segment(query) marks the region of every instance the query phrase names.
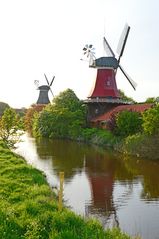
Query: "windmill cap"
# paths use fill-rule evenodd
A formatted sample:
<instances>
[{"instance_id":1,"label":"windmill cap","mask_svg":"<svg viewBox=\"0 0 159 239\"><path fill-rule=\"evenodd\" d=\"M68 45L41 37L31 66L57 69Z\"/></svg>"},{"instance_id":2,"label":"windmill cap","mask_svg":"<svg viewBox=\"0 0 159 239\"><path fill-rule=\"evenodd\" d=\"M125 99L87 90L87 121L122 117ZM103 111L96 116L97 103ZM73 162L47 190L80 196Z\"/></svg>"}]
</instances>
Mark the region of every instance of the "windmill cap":
<instances>
[{"instance_id":1,"label":"windmill cap","mask_svg":"<svg viewBox=\"0 0 159 239\"><path fill-rule=\"evenodd\" d=\"M38 89L39 90L48 91L50 88L50 86L46 85L41 85L43 86L39 86Z\"/></svg>"},{"instance_id":2,"label":"windmill cap","mask_svg":"<svg viewBox=\"0 0 159 239\"><path fill-rule=\"evenodd\" d=\"M118 65L118 62L116 58L114 57L102 57L95 59L95 64L90 67L92 67L99 68L97 67L101 68L99 67L108 68L112 68L117 69Z\"/></svg>"}]
</instances>

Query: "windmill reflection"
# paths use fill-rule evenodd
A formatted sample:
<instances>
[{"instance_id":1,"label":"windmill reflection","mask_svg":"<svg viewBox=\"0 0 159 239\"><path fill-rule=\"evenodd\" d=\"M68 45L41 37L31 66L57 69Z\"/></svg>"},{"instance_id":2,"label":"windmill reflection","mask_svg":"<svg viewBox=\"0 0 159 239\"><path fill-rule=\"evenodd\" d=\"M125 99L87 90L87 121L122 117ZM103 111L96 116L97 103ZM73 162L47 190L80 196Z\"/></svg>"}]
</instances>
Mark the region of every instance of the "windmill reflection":
<instances>
[{"instance_id":1,"label":"windmill reflection","mask_svg":"<svg viewBox=\"0 0 159 239\"><path fill-rule=\"evenodd\" d=\"M114 226L119 226L119 224L116 212L115 206L113 202L113 191L115 172L115 165L109 154L108 154L103 157L103 155L95 154L97 155L88 155L86 159L86 171L88 179L90 183L91 192L92 196L92 201L90 205L87 205L86 211L87 215L95 215L100 217L100 220L102 220L103 224L106 224L106 221L111 220Z\"/></svg>"}]
</instances>

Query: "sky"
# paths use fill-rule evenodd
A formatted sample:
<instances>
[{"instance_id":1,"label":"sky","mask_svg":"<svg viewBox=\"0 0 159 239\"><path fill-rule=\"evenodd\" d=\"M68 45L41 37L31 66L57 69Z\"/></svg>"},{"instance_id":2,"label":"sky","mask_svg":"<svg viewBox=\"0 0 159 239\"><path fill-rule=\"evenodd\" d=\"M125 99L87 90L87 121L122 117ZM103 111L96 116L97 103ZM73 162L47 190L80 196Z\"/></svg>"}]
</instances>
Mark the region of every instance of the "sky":
<instances>
[{"instance_id":1,"label":"sky","mask_svg":"<svg viewBox=\"0 0 159 239\"><path fill-rule=\"evenodd\" d=\"M115 53L121 33L126 22L131 27L124 54L121 60L121 64L126 71L137 84L137 88L135 92L119 69L116 78L118 88L124 91L126 95L131 97L138 102L142 102L149 97L159 97L159 0L66 0L0 0L0 102L4 102L15 108L28 107L32 104L36 103L39 93L34 83L35 79L39 81L41 85L46 84L44 73L47 75L49 82L55 75L55 79L52 86L52 90L55 96L61 92L69 88L73 90L79 99L86 99L96 78L96 69L90 69L87 61L80 61L83 56L83 48L87 43L91 44L95 47L96 57L100 57L104 55L103 44L103 36L105 36ZM52 100L52 96L49 92L49 99Z\"/></svg>"}]
</instances>

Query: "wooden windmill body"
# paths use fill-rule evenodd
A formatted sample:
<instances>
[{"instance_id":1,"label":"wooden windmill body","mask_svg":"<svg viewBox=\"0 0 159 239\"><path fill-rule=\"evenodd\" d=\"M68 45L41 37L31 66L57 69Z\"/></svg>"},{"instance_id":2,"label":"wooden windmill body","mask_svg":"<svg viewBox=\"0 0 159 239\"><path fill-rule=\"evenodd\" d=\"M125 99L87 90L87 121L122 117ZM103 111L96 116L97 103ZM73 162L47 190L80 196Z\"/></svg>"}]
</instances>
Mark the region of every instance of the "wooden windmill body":
<instances>
[{"instance_id":1,"label":"wooden windmill body","mask_svg":"<svg viewBox=\"0 0 159 239\"><path fill-rule=\"evenodd\" d=\"M94 88L89 98L93 98L92 99L97 97L100 98L119 98L119 93L117 87L115 76L116 75L116 71L118 64L116 58L110 57L102 57L95 60L95 64L92 67L96 68L97 70L96 80Z\"/></svg>"},{"instance_id":2,"label":"wooden windmill body","mask_svg":"<svg viewBox=\"0 0 159 239\"><path fill-rule=\"evenodd\" d=\"M87 45L83 48L84 52L90 60L89 67L97 69L96 79L93 90L88 98L85 102L88 106L88 113L87 117L88 121L89 121L94 118L105 113L119 105L124 104L128 104L131 102L126 102L121 99L120 96L119 92L117 88L116 77L118 67L122 72L133 88L135 89L136 85L136 84L128 75L120 64L120 59L123 54L128 35L130 30L130 26L126 26L122 34L122 44L120 44L119 55L118 59L116 58L114 53L110 46L105 37L103 38L104 48L108 56L101 57L96 59L92 50L93 49L92 45Z\"/></svg>"}]
</instances>

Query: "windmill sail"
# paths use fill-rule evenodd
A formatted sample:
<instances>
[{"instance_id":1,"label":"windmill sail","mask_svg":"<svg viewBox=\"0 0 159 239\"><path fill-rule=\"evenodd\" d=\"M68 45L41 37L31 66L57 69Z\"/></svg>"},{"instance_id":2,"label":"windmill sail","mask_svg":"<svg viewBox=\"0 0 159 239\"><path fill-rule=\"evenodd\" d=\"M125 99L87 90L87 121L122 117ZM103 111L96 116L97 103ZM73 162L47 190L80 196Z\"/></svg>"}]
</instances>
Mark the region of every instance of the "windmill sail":
<instances>
[{"instance_id":1,"label":"windmill sail","mask_svg":"<svg viewBox=\"0 0 159 239\"><path fill-rule=\"evenodd\" d=\"M121 65L119 65L119 67L122 72L129 82L133 88L135 90L136 90L137 84L137 83L130 78L130 77L125 71Z\"/></svg>"},{"instance_id":2,"label":"windmill sail","mask_svg":"<svg viewBox=\"0 0 159 239\"><path fill-rule=\"evenodd\" d=\"M50 84L50 88L51 87L54 80L55 76L54 76Z\"/></svg>"},{"instance_id":3,"label":"windmill sail","mask_svg":"<svg viewBox=\"0 0 159 239\"><path fill-rule=\"evenodd\" d=\"M128 36L130 30L130 26L129 26L126 24L121 35L118 45L117 50L117 52L119 56L118 62L120 62L120 58L122 57L125 47Z\"/></svg>"},{"instance_id":4,"label":"windmill sail","mask_svg":"<svg viewBox=\"0 0 159 239\"><path fill-rule=\"evenodd\" d=\"M103 41L104 49L108 56L116 57L115 56L115 55L108 42L104 36Z\"/></svg>"},{"instance_id":5,"label":"windmill sail","mask_svg":"<svg viewBox=\"0 0 159 239\"><path fill-rule=\"evenodd\" d=\"M49 85L49 82L47 78L46 74L44 74L46 80L48 85Z\"/></svg>"}]
</instances>

